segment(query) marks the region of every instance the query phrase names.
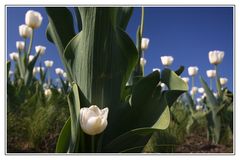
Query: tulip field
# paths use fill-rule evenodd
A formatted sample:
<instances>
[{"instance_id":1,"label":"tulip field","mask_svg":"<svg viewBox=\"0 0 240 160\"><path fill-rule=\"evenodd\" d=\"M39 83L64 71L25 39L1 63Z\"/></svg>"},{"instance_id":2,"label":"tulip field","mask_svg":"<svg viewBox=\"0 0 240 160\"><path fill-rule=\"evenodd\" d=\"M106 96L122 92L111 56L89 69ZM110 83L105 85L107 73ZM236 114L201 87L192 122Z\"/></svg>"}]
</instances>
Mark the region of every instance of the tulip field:
<instances>
[{"instance_id":1,"label":"tulip field","mask_svg":"<svg viewBox=\"0 0 240 160\"><path fill-rule=\"evenodd\" d=\"M204 71L204 76L199 73L200 68L196 65L180 64L176 70L171 68L176 60L171 53L159 57L159 63L164 67L160 68L153 68L150 73L146 72L146 66L151 60L145 56L152 42L151 38L145 36L144 27L148 21L144 17L146 11L144 7L140 8L139 23L135 33L136 40L131 38L126 30L135 7L76 7L72 9L64 7L44 7L48 19L44 19L41 13L32 9L25 13L25 20L18 27L19 34L16 43L15 52L7 53L8 60L6 61L7 75L7 117L7 153L140 153L234 153L234 131L233 119L234 102L232 89L228 88L229 78L223 75L220 68L228 54L224 50L214 48L202 54L205 58L204 63L210 66L209 70ZM42 30L46 33L45 40L56 48L58 57L63 67L56 67L56 59L46 59L49 49L40 42L36 34ZM41 28L43 21L48 22L47 27ZM183 72L187 72L188 76L183 76ZM36 46L33 42L38 42Z\"/></svg>"}]
</instances>

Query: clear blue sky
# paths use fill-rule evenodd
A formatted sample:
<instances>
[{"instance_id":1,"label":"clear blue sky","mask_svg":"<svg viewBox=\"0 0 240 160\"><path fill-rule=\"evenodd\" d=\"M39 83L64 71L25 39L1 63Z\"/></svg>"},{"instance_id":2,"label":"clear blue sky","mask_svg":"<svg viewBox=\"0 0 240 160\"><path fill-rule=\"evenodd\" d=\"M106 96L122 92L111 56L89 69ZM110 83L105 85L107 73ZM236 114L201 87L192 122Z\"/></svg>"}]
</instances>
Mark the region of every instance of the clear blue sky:
<instances>
[{"instance_id":1,"label":"clear blue sky","mask_svg":"<svg viewBox=\"0 0 240 160\"><path fill-rule=\"evenodd\" d=\"M161 69L163 68L159 57L165 55L170 55L174 57L173 65L170 68L174 70L183 64L186 68L182 76L188 76L187 67L192 65L200 67L198 76L201 75L208 81L206 74L206 70L213 69L213 66L209 64L208 53L211 50L222 50L226 53L222 64L219 65L220 75L228 78L228 82L227 87L231 90L233 90L233 8L229 7L146 7L145 12L144 37L150 38L150 42L148 50L145 53L145 58L147 59L147 63L145 67L145 74L152 72L152 69L157 67ZM46 54L42 57L42 61L49 59L54 60L54 64L51 73L52 77L56 77L54 70L57 67L63 67L59 58L56 47L51 43L47 41L45 34L45 29L48 23L47 15L44 8L40 8L32 7L28 8L24 7L7 7L7 54L16 51L15 42L21 39L18 32L18 26L25 23L25 13L30 9L38 11L42 14L43 18L42 26L36 30L33 45L43 45L47 47ZM135 43L137 26L140 24L141 12L141 8L135 8L127 29L127 31ZM199 79L197 76L195 85L200 86Z\"/></svg>"}]
</instances>

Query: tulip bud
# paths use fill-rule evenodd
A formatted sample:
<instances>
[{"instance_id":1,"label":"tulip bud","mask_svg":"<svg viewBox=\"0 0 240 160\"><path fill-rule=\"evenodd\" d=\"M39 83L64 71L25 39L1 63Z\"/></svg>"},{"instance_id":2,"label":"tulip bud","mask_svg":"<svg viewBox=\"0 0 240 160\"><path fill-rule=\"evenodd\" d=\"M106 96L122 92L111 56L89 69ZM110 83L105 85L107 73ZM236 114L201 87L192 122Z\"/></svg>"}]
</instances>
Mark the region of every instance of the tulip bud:
<instances>
[{"instance_id":1,"label":"tulip bud","mask_svg":"<svg viewBox=\"0 0 240 160\"><path fill-rule=\"evenodd\" d=\"M63 74L64 79L65 78L67 78L67 73L65 71Z\"/></svg>"},{"instance_id":2,"label":"tulip bud","mask_svg":"<svg viewBox=\"0 0 240 160\"><path fill-rule=\"evenodd\" d=\"M173 62L174 58L171 56L161 56L161 61L164 66L170 66Z\"/></svg>"},{"instance_id":3,"label":"tulip bud","mask_svg":"<svg viewBox=\"0 0 240 160\"><path fill-rule=\"evenodd\" d=\"M54 62L50 60L45 60L47 61L44 61L45 66L48 68L52 67Z\"/></svg>"},{"instance_id":4,"label":"tulip bud","mask_svg":"<svg viewBox=\"0 0 240 160\"><path fill-rule=\"evenodd\" d=\"M63 75L64 71L60 68L56 68L55 71L56 74L59 75Z\"/></svg>"},{"instance_id":5,"label":"tulip bud","mask_svg":"<svg viewBox=\"0 0 240 160\"><path fill-rule=\"evenodd\" d=\"M9 75L11 76L14 72L11 70L9 70Z\"/></svg>"},{"instance_id":6,"label":"tulip bud","mask_svg":"<svg viewBox=\"0 0 240 160\"><path fill-rule=\"evenodd\" d=\"M19 58L19 53L15 52L13 52L9 54L11 60L17 61Z\"/></svg>"},{"instance_id":7,"label":"tulip bud","mask_svg":"<svg viewBox=\"0 0 240 160\"><path fill-rule=\"evenodd\" d=\"M228 79L226 78L220 78L220 83L222 86L225 85L228 81Z\"/></svg>"},{"instance_id":8,"label":"tulip bud","mask_svg":"<svg viewBox=\"0 0 240 160\"><path fill-rule=\"evenodd\" d=\"M59 93L62 93L62 89L60 88L57 89Z\"/></svg>"},{"instance_id":9,"label":"tulip bud","mask_svg":"<svg viewBox=\"0 0 240 160\"><path fill-rule=\"evenodd\" d=\"M221 63L223 59L224 55L224 52L223 51L213 50L215 51L210 51L208 54L209 61L211 64L215 64L216 65Z\"/></svg>"},{"instance_id":10,"label":"tulip bud","mask_svg":"<svg viewBox=\"0 0 240 160\"><path fill-rule=\"evenodd\" d=\"M146 62L147 62L145 58L141 58L140 60L140 64L141 66L145 66Z\"/></svg>"},{"instance_id":11,"label":"tulip bud","mask_svg":"<svg viewBox=\"0 0 240 160\"><path fill-rule=\"evenodd\" d=\"M35 47L36 53L40 53L38 54L43 55L45 53L46 47L40 45Z\"/></svg>"},{"instance_id":12,"label":"tulip bud","mask_svg":"<svg viewBox=\"0 0 240 160\"><path fill-rule=\"evenodd\" d=\"M203 106L199 105L197 105L196 108L197 111L199 111L203 109Z\"/></svg>"},{"instance_id":13,"label":"tulip bud","mask_svg":"<svg viewBox=\"0 0 240 160\"><path fill-rule=\"evenodd\" d=\"M188 72L189 76L195 76L197 74L199 69L197 69L199 68L195 66L192 66L188 67Z\"/></svg>"},{"instance_id":14,"label":"tulip bud","mask_svg":"<svg viewBox=\"0 0 240 160\"><path fill-rule=\"evenodd\" d=\"M51 89L45 89L44 93L46 97L51 96L52 92Z\"/></svg>"},{"instance_id":15,"label":"tulip bud","mask_svg":"<svg viewBox=\"0 0 240 160\"><path fill-rule=\"evenodd\" d=\"M216 70L207 70L206 73L209 78L213 78L216 77Z\"/></svg>"},{"instance_id":16,"label":"tulip bud","mask_svg":"<svg viewBox=\"0 0 240 160\"><path fill-rule=\"evenodd\" d=\"M212 94L217 98L218 98L218 94L215 92Z\"/></svg>"},{"instance_id":17,"label":"tulip bud","mask_svg":"<svg viewBox=\"0 0 240 160\"><path fill-rule=\"evenodd\" d=\"M43 84L43 89L48 89L48 84L46 83Z\"/></svg>"},{"instance_id":18,"label":"tulip bud","mask_svg":"<svg viewBox=\"0 0 240 160\"><path fill-rule=\"evenodd\" d=\"M187 77L182 77L181 79L186 83L190 82L189 81L189 78Z\"/></svg>"},{"instance_id":19,"label":"tulip bud","mask_svg":"<svg viewBox=\"0 0 240 160\"><path fill-rule=\"evenodd\" d=\"M42 70L43 73L45 69L44 67L38 67L36 68L38 73L39 72Z\"/></svg>"},{"instance_id":20,"label":"tulip bud","mask_svg":"<svg viewBox=\"0 0 240 160\"><path fill-rule=\"evenodd\" d=\"M27 12L25 16L25 23L30 27L34 29L40 27L41 23L42 23L42 19L43 19L40 13L32 10L31 10L27 11Z\"/></svg>"},{"instance_id":21,"label":"tulip bud","mask_svg":"<svg viewBox=\"0 0 240 160\"><path fill-rule=\"evenodd\" d=\"M25 45L24 41L17 41L16 44L16 48L21 51L23 51L25 46Z\"/></svg>"},{"instance_id":22,"label":"tulip bud","mask_svg":"<svg viewBox=\"0 0 240 160\"><path fill-rule=\"evenodd\" d=\"M198 103L203 99L200 98L198 98L196 99Z\"/></svg>"},{"instance_id":23,"label":"tulip bud","mask_svg":"<svg viewBox=\"0 0 240 160\"><path fill-rule=\"evenodd\" d=\"M142 38L141 44L141 48L142 50L146 50L148 47L150 39L148 38Z\"/></svg>"},{"instance_id":24,"label":"tulip bud","mask_svg":"<svg viewBox=\"0 0 240 160\"><path fill-rule=\"evenodd\" d=\"M108 111L109 111L108 108L100 109L95 105L93 105L88 108L81 108L80 111L80 123L82 130L86 133L90 135L95 135L100 133L104 131L107 126L108 122L107 123Z\"/></svg>"},{"instance_id":25,"label":"tulip bud","mask_svg":"<svg viewBox=\"0 0 240 160\"><path fill-rule=\"evenodd\" d=\"M33 75L35 76L38 71L36 66L35 68L34 66L33 71Z\"/></svg>"},{"instance_id":26,"label":"tulip bud","mask_svg":"<svg viewBox=\"0 0 240 160\"><path fill-rule=\"evenodd\" d=\"M33 60L34 56L33 55L29 55L28 60L29 63Z\"/></svg>"},{"instance_id":27,"label":"tulip bud","mask_svg":"<svg viewBox=\"0 0 240 160\"><path fill-rule=\"evenodd\" d=\"M28 38L31 37L32 33L32 28L31 28L24 24L23 24L19 26L19 35L24 38Z\"/></svg>"},{"instance_id":28,"label":"tulip bud","mask_svg":"<svg viewBox=\"0 0 240 160\"><path fill-rule=\"evenodd\" d=\"M204 88L198 88L198 92L201 94L205 93L204 92Z\"/></svg>"},{"instance_id":29,"label":"tulip bud","mask_svg":"<svg viewBox=\"0 0 240 160\"><path fill-rule=\"evenodd\" d=\"M152 72L153 70L153 72L156 71L160 72L161 70L158 68L153 68Z\"/></svg>"},{"instance_id":30,"label":"tulip bud","mask_svg":"<svg viewBox=\"0 0 240 160\"><path fill-rule=\"evenodd\" d=\"M197 93L198 89L197 87L192 87L191 91L190 92L191 95L193 95Z\"/></svg>"}]
</instances>

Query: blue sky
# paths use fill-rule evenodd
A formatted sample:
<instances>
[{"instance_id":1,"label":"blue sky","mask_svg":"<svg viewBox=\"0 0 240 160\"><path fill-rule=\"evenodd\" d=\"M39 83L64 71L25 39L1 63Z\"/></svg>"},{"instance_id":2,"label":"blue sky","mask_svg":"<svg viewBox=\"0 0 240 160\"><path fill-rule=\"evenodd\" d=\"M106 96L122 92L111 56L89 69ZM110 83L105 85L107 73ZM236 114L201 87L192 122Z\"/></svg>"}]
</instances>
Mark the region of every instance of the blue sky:
<instances>
[{"instance_id":1,"label":"blue sky","mask_svg":"<svg viewBox=\"0 0 240 160\"><path fill-rule=\"evenodd\" d=\"M188 76L187 69L188 66L199 66L199 75L203 76L204 79L208 81L206 74L206 70L213 68L208 59L208 52L211 50L222 50L226 53L222 63L219 65L220 75L228 78L227 87L231 90L233 90L233 8L229 7L146 7L145 12L144 37L150 38L150 42L148 50L145 53L145 58L147 59L147 63L145 67L145 74L151 73L153 68L163 68L159 57L165 55L170 55L174 57L173 65L170 68L174 70L183 64L186 68L182 75L183 76ZM35 31L35 36L33 46L38 45L43 45L47 47L46 54L40 59L43 61L49 59L54 60L54 64L51 73L52 77L56 77L54 70L57 67L63 67L59 57L55 46L51 43L47 41L45 34L45 29L48 23L47 15L44 8L40 8L32 7L28 8L24 7L7 7L7 54L16 51L15 42L19 40L22 40L18 32L18 26L25 23L25 13L30 9L38 11L43 15L43 22L40 28ZM141 15L141 8L135 8L127 29L128 33L132 38L135 43L136 32L137 28L140 23ZM199 79L197 76L195 85L200 86Z\"/></svg>"}]
</instances>

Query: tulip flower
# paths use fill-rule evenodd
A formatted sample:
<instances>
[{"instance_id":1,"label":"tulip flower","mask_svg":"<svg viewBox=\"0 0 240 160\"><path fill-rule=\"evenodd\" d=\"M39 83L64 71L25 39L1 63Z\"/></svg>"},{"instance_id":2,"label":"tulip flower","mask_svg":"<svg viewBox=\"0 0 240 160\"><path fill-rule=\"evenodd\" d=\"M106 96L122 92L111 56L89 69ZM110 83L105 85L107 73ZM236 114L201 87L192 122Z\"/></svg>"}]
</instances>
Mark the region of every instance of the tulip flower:
<instances>
[{"instance_id":1,"label":"tulip flower","mask_svg":"<svg viewBox=\"0 0 240 160\"><path fill-rule=\"evenodd\" d=\"M216 70L207 70L206 73L208 77L208 78L212 78L216 77Z\"/></svg>"},{"instance_id":2,"label":"tulip flower","mask_svg":"<svg viewBox=\"0 0 240 160\"><path fill-rule=\"evenodd\" d=\"M191 91L190 92L191 95L195 95L197 93L198 89L197 87L192 87Z\"/></svg>"},{"instance_id":3,"label":"tulip flower","mask_svg":"<svg viewBox=\"0 0 240 160\"><path fill-rule=\"evenodd\" d=\"M11 60L17 61L19 58L19 53L15 52L13 52L9 54Z\"/></svg>"},{"instance_id":4,"label":"tulip flower","mask_svg":"<svg viewBox=\"0 0 240 160\"><path fill-rule=\"evenodd\" d=\"M214 51L210 51L209 54L209 60L211 64L217 65L221 63L223 59L224 55L224 52L223 51L215 50Z\"/></svg>"},{"instance_id":5,"label":"tulip flower","mask_svg":"<svg viewBox=\"0 0 240 160\"><path fill-rule=\"evenodd\" d=\"M31 37L32 33L32 28L31 28L24 24L23 24L19 26L19 35L24 38L28 38Z\"/></svg>"},{"instance_id":6,"label":"tulip flower","mask_svg":"<svg viewBox=\"0 0 240 160\"><path fill-rule=\"evenodd\" d=\"M34 66L33 71L33 75L35 76L38 71L36 66L35 68Z\"/></svg>"},{"instance_id":7,"label":"tulip flower","mask_svg":"<svg viewBox=\"0 0 240 160\"><path fill-rule=\"evenodd\" d=\"M25 46L25 42L23 41L17 41L16 44L16 48L21 51L23 51Z\"/></svg>"},{"instance_id":8,"label":"tulip flower","mask_svg":"<svg viewBox=\"0 0 240 160\"><path fill-rule=\"evenodd\" d=\"M43 67L38 67L36 68L38 73L39 72L42 70L43 71L46 69Z\"/></svg>"},{"instance_id":9,"label":"tulip flower","mask_svg":"<svg viewBox=\"0 0 240 160\"><path fill-rule=\"evenodd\" d=\"M33 55L29 55L28 60L28 62L31 62L33 60L34 56Z\"/></svg>"},{"instance_id":10,"label":"tulip flower","mask_svg":"<svg viewBox=\"0 0 240 160\"><path fill-rule=\"evenodd\" d=\"M40 13L32 10L29 10L25 15L25 23L30 27L34 29L40 27L41 23L42 23L42 19L43 19Z\"/></svg>"},{"instance_id":11,"label":"tulip flower","mask_svg":"<svg viewBox=\"0 0 240 160\"><path fill-rule=\"evenodd\" d=\"M173 63L174 59L172 56L162 56L160 57L161 59L162 64L166 67L167 66L169 66Z\"/></svg>"},{"instance_id":12,"label":"tulip flower","mask_svg":"<svg viewBox=\"0 0 240 160\"><path fill-rule=\"evenodd\" d=\"M50 60L45 60L47 61L44 61L45 66L48 68L52 67L54 62Z\"/></svg>"},{"instance_id":13,"label":"tulip flower","mask_svg":"<svg viewBox=\"0 0 240 160\"><path fill-rule=\"evenodd\" d=\"M197 74L199 69L197 69L199 68L195 66L192 66L188 67L188 72L189 76L195 76Z\"/></svg>"},{"instance_id":14,"label":"tulip flower","mask_svg":"<svg viewBox=\"0 0 240 160\"><path fill-rule=\"evenodd\" d=\"M80 123L82 130L86 133L90 135L96 135L104 131L107 126L108 122L107 123L108 111L109 111L108 108L100 109L95 105L93 105L88 108L85 107L80 109Z\"/></svg>"},{"instance_id":15,"label":"tulip flower","mask_svg":"<svg viewBox=\"0 0 240 160\"><path fill-rule=\"evenodd\" d=\"M148 47L150 39L148 38L142 38L141 44L141 48L142 50L146 50Z\"/></svg>"},{"instance_id":16,"label":"tulip flower","mask_svg":"<svg viewBox=\"0 0 240 160\"><path fill-rule=\"evenodd\" d=\"M153 70L153 72L156 71L160 72L161 70L158 68L153 68L152 72Z\"/></svg>"},{"instance_id":17,"label":"tulip flower","mask_svg":"<svg viewBox=\"0 0 240 160\"><path fill-rule=\"evenodd\" d=\"M202 98L198 98L196 99L198 103L202 100Z\"/></svg>"},{"instance_id":18,"label":"tulip flower","mask_svg":"<svg viewBox=\"0 0 240 160\"><path fill-rule=\"evenodd\" d=\"M189 81L189 78L187 77L182 77L181 79L186 83L190 82Z\"/></svg>"},{"instance_id":19,"label":"tulip flower","mask_svg":"<svg viewBox=\"0 0 240 160\"><path fill-rule=\"evenodd\" d=\"M228 81L228 79L226 78L221 77L220 79L220 83L223 87Z\"/></svg>"},{"instance_id":20,"label":"tulip flower","mask_svg":"<svg viewBox=\"0 0 240 160\"><path fill-rule=\"evenodd\" d=\"M45 89L44 92L45 96L47 97L51 96L52 92L51 89Z\"/></svg>"},{"instance_id":21,"label":"tulip flower","mask_svg":"<svg viewBox=\"0 0 240 160\"><path fill-rule=\"evenodd\" d=\"M198 88L198 92L201 94L205 93L204 92L204 88Z\"/></svg>"},{"instance_id":22,"label":"tulip flower","mask_svg":"<svg viewBox=\"0 0 240 160\"><path fill-rule=\"evenodd\" d=\"M65 78L67 78L67 73L65 71L63 74L64 79Z\"/></svg>"},{"instance_id":23,"label":"tulip flower","mask_svg":"<svg viewBox=\"0 0 240 160\"><path fill-rule=\"evenodd\" d=\"M63 75L64 71L60 68L56 68L55 71L56 74L59 75Z\"/></svg>"},{"instance_id":24,"label":"tulip flower","mask_svg":"<svg viewBox=\"0 0 240 160\"><path fill-rule=\"evenodd\" d=\"M196 108L197 111L199 111L203 109L203 106L201 105L197 105Z\"/></svg>"},{"instance_id":25,"label":"tulip flower","mask_svg":"<svg viewBox=\"0 0 240 160\"><path fill-rule=\"evenodd\" d=\"M141 58L140 61L141 66L145 66L146 62L147 62L145 58Z\"/></svg>"},{"instance_id":26,"label":"tulip flower","mask_svg":"<svg viewBox=\"0 0 240 160\"><path fill-rule=\"evenodd\" d=\"M39 45L35 47L36 53L40 53L38 54L43 55L45 53L46 47Z\"/></svg>"}]
</instances>

